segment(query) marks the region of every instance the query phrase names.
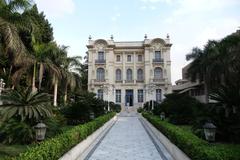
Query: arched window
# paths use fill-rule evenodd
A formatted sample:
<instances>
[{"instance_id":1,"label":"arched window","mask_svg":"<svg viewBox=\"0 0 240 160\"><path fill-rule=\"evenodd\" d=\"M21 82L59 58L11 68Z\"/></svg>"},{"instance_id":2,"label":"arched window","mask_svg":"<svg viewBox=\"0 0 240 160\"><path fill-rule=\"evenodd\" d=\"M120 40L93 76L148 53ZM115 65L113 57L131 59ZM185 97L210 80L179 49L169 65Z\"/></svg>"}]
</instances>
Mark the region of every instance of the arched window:
<instances>
[{"instance_id":1,"label":"arched window","mask_svg":"<svg viewBox=\"0 0 240 160\"><path fill-rule=\"evenodd\" d=\"M116 81L121 81L122 79L121 71L122 70L118 69L116 71Z\"/></svg>"},{"instance_id":2,"label":"arched window","mask_svg":"<svg viewBox=\"0 0 240 160\"><path fill-rule=\"evenodd\" d=\"M97 71L97 80L100 81L104 81L105 79L105 70L102 68L98 68Z\"/></svg>"},{"instance_id":3,"label":"arched window","mask_svg":"<svg viewBox=\"0 0 240 160\"><path fill-rule=\"evenodd\" d=\"M131 69L127 69L127 81L129 81L133 80L132 74L132 70Z\"/></svg>"},{"instance_id":4,"label":"arched window","mask_svg":"<svg viewBox=\"0 0 240 160\"><path fill-rule=\"evenodd\" d=\"M154 69L154 79L162 79L163 78L162 69L159 67L158 67Z\"/></svg>"},{"instance_id":5,"label":"arched window","mask_svg":"<svg viewBox=\"0 0 240 160\"><path fill-rule=\"evenodd\" d=\"M142 69L138 69L137 72L137 80L142 81L143 79L143 70Z\"/></svg>"}]
</instances>

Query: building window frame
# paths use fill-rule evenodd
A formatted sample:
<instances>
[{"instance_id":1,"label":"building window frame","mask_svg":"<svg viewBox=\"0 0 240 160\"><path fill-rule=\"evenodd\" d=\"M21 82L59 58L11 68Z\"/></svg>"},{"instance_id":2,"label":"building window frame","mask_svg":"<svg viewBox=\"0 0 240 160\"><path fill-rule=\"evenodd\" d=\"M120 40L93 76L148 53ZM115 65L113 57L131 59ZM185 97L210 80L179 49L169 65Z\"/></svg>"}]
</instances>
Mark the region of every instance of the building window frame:
<instances>
[{"instance_id":1,"label":"building window frame","mask_svg":"<svg viewBox=\"0 0 240 160\"><path fill-rule=\"evenodd\" d=\"M122 56L118 55L116 57L116 62L120 62L121 61L121 57Z\"/></svg>"},{"instance_id":2,"label":"building window frame","mask_svg":"<svg viewBox=\"0 0 240 160\"><path fill-rule=\"evenodd\" d=\"M138 56L138 62L142 62L143 61L143 57L140 53Z\"/></svg>"},{"instance_id":3,"label":"building window frame","mask_svg":"<svg viewBox=\"0 0 240 160\"><path fill-rule=\"evenodd\" d=\"M103 89L98 89L97 92L97 98L103 100Z\"/></svg>"},{"instance_id":4,"label":"building window frame","mask_svg":"<svg viewBox=\"0 0 240 160\"><path fill-rule=\"evenodd\" d=\"M116 78L116 81L121 81L122 79L122 73L121 69L116 69L116 76L115 74Z\"/></svg>"},{"instance_id":5,"label":"building window frame","mask_svg":"<svg viewBox=\"0 0 240 160\"><path fill-rule=\"evenodd\" d=\"M127 76L127 81L132 81L133 79L133 74L132 69L128 68L130 69L127 69L126 74L127 74L126 78Z\"/></svg>"},{"instance_id":6,"label":"building window frame","mask_svg":"<svg viewBox=\"0 0 240 160\"><path fill-rule=\"evenodd\" d=\"M115 102L117 103L121 103L121 89L116 89L116 94L115 99L116 97Z\"/></svg>"},{"instance_id":7,"label":"building window frame","mask_svg":"<svg viewBox=\"0 0 240 160\"><path fill-rule=\"evenodd\" d=\"M144 96L143 89L138 89L138 103L143 103Z\"/></svg>"},{"instance_id":8,"label":"building window frame","mask_svg":"<svg viewBox=\"0 0 240 160\"><path fill-rule=\"evenodd\" d=\"M137 80L139 81L143 81L144 77L143 69L139 68L137 71Z\"/></svg>"},{"instance_id":9,"label":"building window frame","mask_svg":"<svg viewBox=\"0 0 240 160\"><path fill-rule=\"evenodd\" d=\"M104 81L105 79L105 72L104 68L97 68L97 72L96 75L97 73L96 77L97 81Z\"/></svg>"},{"instance_id":10,"label":"building window frame","mask_svg":"<svg viewBox=\"0 0 240 160\"><path fill-rule=\"evenodd\" d=\"M161 67L156 67L154 70L154 79L162 79L163 77L163 71Z\"/></svg>"},{"instance_id":11,"label":"building window frame","mask_svg":"<svg viewBox=\"0 0 240 160\"><path fill-rule=\"evenodd\" d=\"M160 61L162 56L161 55L161 51L155 51L155 60L156 60Z\"/></svg>"},{"instance_id":12,"label":"building window frame","mask_svg":"<svg viewBox=\"0 0 240 160\"><path fill-rule=\"evenodd\" d=\"M127 55L127 62L132 62L132 55Z\"/></svg>"},{"instance_id":13,"label":"building window frame","mask_svg":"<svg viewBox=\"0 0 240 160\"><path fill-rule=\"evenodd\" d=\"M104 56L104 52L102 51L98 51L98 59L99 61L103 61L105 59Z\"/></svg>"}]
</instances>

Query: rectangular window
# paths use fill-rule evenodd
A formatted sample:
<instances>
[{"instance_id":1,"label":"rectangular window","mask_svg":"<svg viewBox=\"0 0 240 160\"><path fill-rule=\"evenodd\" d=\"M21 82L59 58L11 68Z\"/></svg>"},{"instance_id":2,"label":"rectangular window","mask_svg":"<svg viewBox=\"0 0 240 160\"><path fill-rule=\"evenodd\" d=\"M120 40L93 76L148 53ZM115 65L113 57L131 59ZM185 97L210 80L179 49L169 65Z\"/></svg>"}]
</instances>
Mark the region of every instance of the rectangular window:
<instances>
[{"instance_id":1,"label":"rectangular window","mask_svg":"<svg viewBox=\"0 0 240 160\"><path fill-rule=\"evenodd\" d=\"M140 89L138 91L138 102L141 103L143 102L143 91L144 90Z\"/></svg>"},{"instance_id":2,"label":"rectangular window","mask_svg":"<svg viewBox=\"0 0 240 160\"><path fill-rule=\"evenodd\" d=\"M142 62L142 55L138 55L138 61L141 62Z\"/></svg>"},{"instance_id":3,"label":"rectangular window","mask_svg":"<svg viewBox=\"0 0 240 160\"><path fill-rule=\"evenodd\" d=\"M120 62L121 58L120 60L120 55L117 55L116 57L116 61L119 62Z\"/></svg>"},{"instance_id":4,"label":"rectangular window","mask_svg":"<svg viewBox=\"0 0 240 160\"><path fill-rule=\"evenodd\" d=\"M121 103L121 90L116 90L116 103Z\"/></svg>"},{"instance_id":5,"label":"rectangular window","mask_svg":"<svg viewBox=\"0 0 240 160\"><path fill-rule=\"evenodd\" d=\"M162 100L162 96L161 89L156 89L156 100L157 102L161 102Z\"/></svg>"},{"instance_id":6,"label":"rectangular window","mask_svg":"<svg viewBox=\"0 0 240 160\"><path fill-rule=\"evenodd\" d=\"M104 52L98 52L98 60L104 60Z\"/></svg>"},{"instance_id":7,"label":"rectangular window","mask_svg":"<svg viewBox=\"0 0 240 160\"><path fill-rule=\"evenodd\" d=\"M130 62L131 62L131 55L127 55L127 61Z\"/></svg>"},{"instance_id":8,"label":"rectangular window","mask_svg":"<svg viewBox=\"0 0 240 160\"><path fill-rule=\"evenodd\" d=\"M103 90L101 89L99 89L97 93L97 96L98 98L103 100Z\"/></svg>"},{"instance_id":9,"label":"rectangular window","mask_svg":"<svg viewBox=\"0 0 240 160\"><path fill-rule=\"evenodd\" d=\"M161 60L161 52L159 51L155 51L155 59L157 60Z\"/></svg>"}]
</instances>

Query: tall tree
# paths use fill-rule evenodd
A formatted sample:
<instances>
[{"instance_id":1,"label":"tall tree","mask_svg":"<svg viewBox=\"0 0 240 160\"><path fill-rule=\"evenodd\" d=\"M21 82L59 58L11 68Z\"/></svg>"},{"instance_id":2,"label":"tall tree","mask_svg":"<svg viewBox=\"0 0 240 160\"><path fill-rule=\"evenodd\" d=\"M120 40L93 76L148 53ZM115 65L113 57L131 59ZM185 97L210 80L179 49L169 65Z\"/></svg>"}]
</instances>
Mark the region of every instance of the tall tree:
<instances>
[{"instance_id":1,"label":"tall tree","mask_svg":"<svg viewBox=\"0 0 240 160\"><path fill-rule=\"evenodd\" d=\"M188 70L188 73L192 79L192 80L196 80L197 79L204 82L204 89L206 97L205 101L208 103L209 101L209 88L211 81L211 77L213 77L215 66L215 62L214 64L212 60L217 56L218 52L216 49L217 41L208 41L207 45L205 46L203 50L199 48L193 48L191 53L186 55L186 59L189 60L193 60Z\"/></svg>"},{"instance_id":2,"label":"tall tree","mask_svg":"<svg viewBox=\"0 0 240 160\"><path fill-rule=\"evenodd\" d=\"M64 88L64 101L65 105L67 102L68 88L69 86L72 91L76 86L80 87L80 75L79 71L81 67L81 62L80 64L81 57L79 56L75 56L77 57L68 57L66 58L62 67L63 82Z\"/></svg>"}]
</instances>

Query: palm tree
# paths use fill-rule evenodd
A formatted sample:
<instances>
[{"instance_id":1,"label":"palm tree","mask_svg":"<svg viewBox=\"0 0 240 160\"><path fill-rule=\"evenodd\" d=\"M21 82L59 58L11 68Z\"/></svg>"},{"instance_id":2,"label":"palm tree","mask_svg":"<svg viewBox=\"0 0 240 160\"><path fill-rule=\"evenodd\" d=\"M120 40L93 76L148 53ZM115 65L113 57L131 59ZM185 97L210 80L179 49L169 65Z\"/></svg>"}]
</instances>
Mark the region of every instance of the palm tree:
<instances>
[{"instance_id":1,"label":"palm tree","mask_svg":"<svg viewBox=\"0 0 240 160\"><path fill-rule=\"evenodd\" d=\"M81 66L81 64L79 60L81 60L81 58L80 56L76 56L74 57L67 57L65 60L64 64L62 68L63 81L64 89L64 101L65 105L67 101L67 95L68 87L69 85L72 91L76 86L77 83L79 87L80 86L79 81L80 83L80 75L79 71Z\"/></svg>"},{"instance_id":2,"label":"palm tree","mask_svg":"<svg viewBox=\"0 0 240 160\"><path fill-rule=\"evenodd\" d=\"M3 105L0 106L0 112L3 117L2 118L3 120L7 120L13 117L21 117L21 121L23 121L26 119L31 119L40 120L41 118L48 117L52 116L52 110L50 101L50 95L46 93L37 92L33 92L29 89L22 90L18 89L16 90L12 90L9 92L1 96L1 100L3 101Z\"/></svg>"},{"instance_id":3,"label":"palm tree","mask_svg":"<svg viewBox=\"0 0 240 160\"><path fill-rule=\"evenodd\" d=\"M36 72L36 68L39 67L38 76L38 83L39 81L38 88L40 91L41 87L43 76L44 71L47 70L49 71L49 73L55 74L59 75L60 73L60 72L57 66L52 62L50 58L52 53L54 53L56 49L56 44L53 42L51 42L47 44L44 43L40 44L35 44L34 47L34 51L35 55L34 55L36 62L33 66L34 68L33 74L32 87L33 91L35 87L35 80Z\"/></svg>"},{"instance_id":4,"label":"palm tree","mask_svg":"<svg viewBox=\"0 0 240 160\"><path fill-rule=\"evenodd\" d=\"M14 58L14 62L17 63L21 61L21 54L24 54L26 51L25 47L18 33L18 27L23 25L26 21L22 18L20 13L17 11L21 10L19 9L24 10L31 6L30 2L26 0L0 0L0 33L2 37L4 49L4 54L8 54Z\"/></svg>"},{"instance_id":5,"label":"palm tree","mask_svg":"<svg viewBox=\"0 0 240 160\"><path fill-rule=\"evenodd\" d=\"M203 80L204 84L204 89L206 97L205 101L208 103L209 101L209 87L212 79L218 75L216 69L216 64L213 62L216 62L216 58L219 53L216 46L218 45L218 42L216 41L208 41L207 45L205 46L203 50L199 48L193 48L191 53L186 55L186 59L189 60L193 60L188 70L188 73L192 79L193 80L200 79L198 80Z\"/></svg>"},{"instance_id":6,"label":"palm tree","mask_svg":"<svg viewBox=\"0 0 240 160\"><path fill-rule=\"evenodd\" d=\"M13 70L16 70L23 67L22 63L29 64L32 60L26 53L28 52L22 40L19 35L19 28L25 28L23 27L28 25L25 25L30 23L27 20L23 18L21 13L18 11L23 11L29 8L31 5L30 1L26 0L0 0L0 30L1 40L0 44L2 53L9 59L8 69L5 68L6 73L8 74L7 81L9 84L12 74Z\"/></svg>"},{"instance_id":7,"label":"palm tree","mask_svg":"<svg viewBox=\"0 0 240 160\"><path fill-rule=\"evenodd\" d=\"M62 79L63 74L62 69L66 60L67 56L67 47L65 46L58 46L56 45L52 47L52 51L50 55L49 54L49 58L51 61L53 66L54 64L59 72L53 72L51 78L52 76L52 83L54 87L54 94L53 105L56 106L57 106L57 99L58 87L60 79Z\"/></svg>"}]
</instances>

